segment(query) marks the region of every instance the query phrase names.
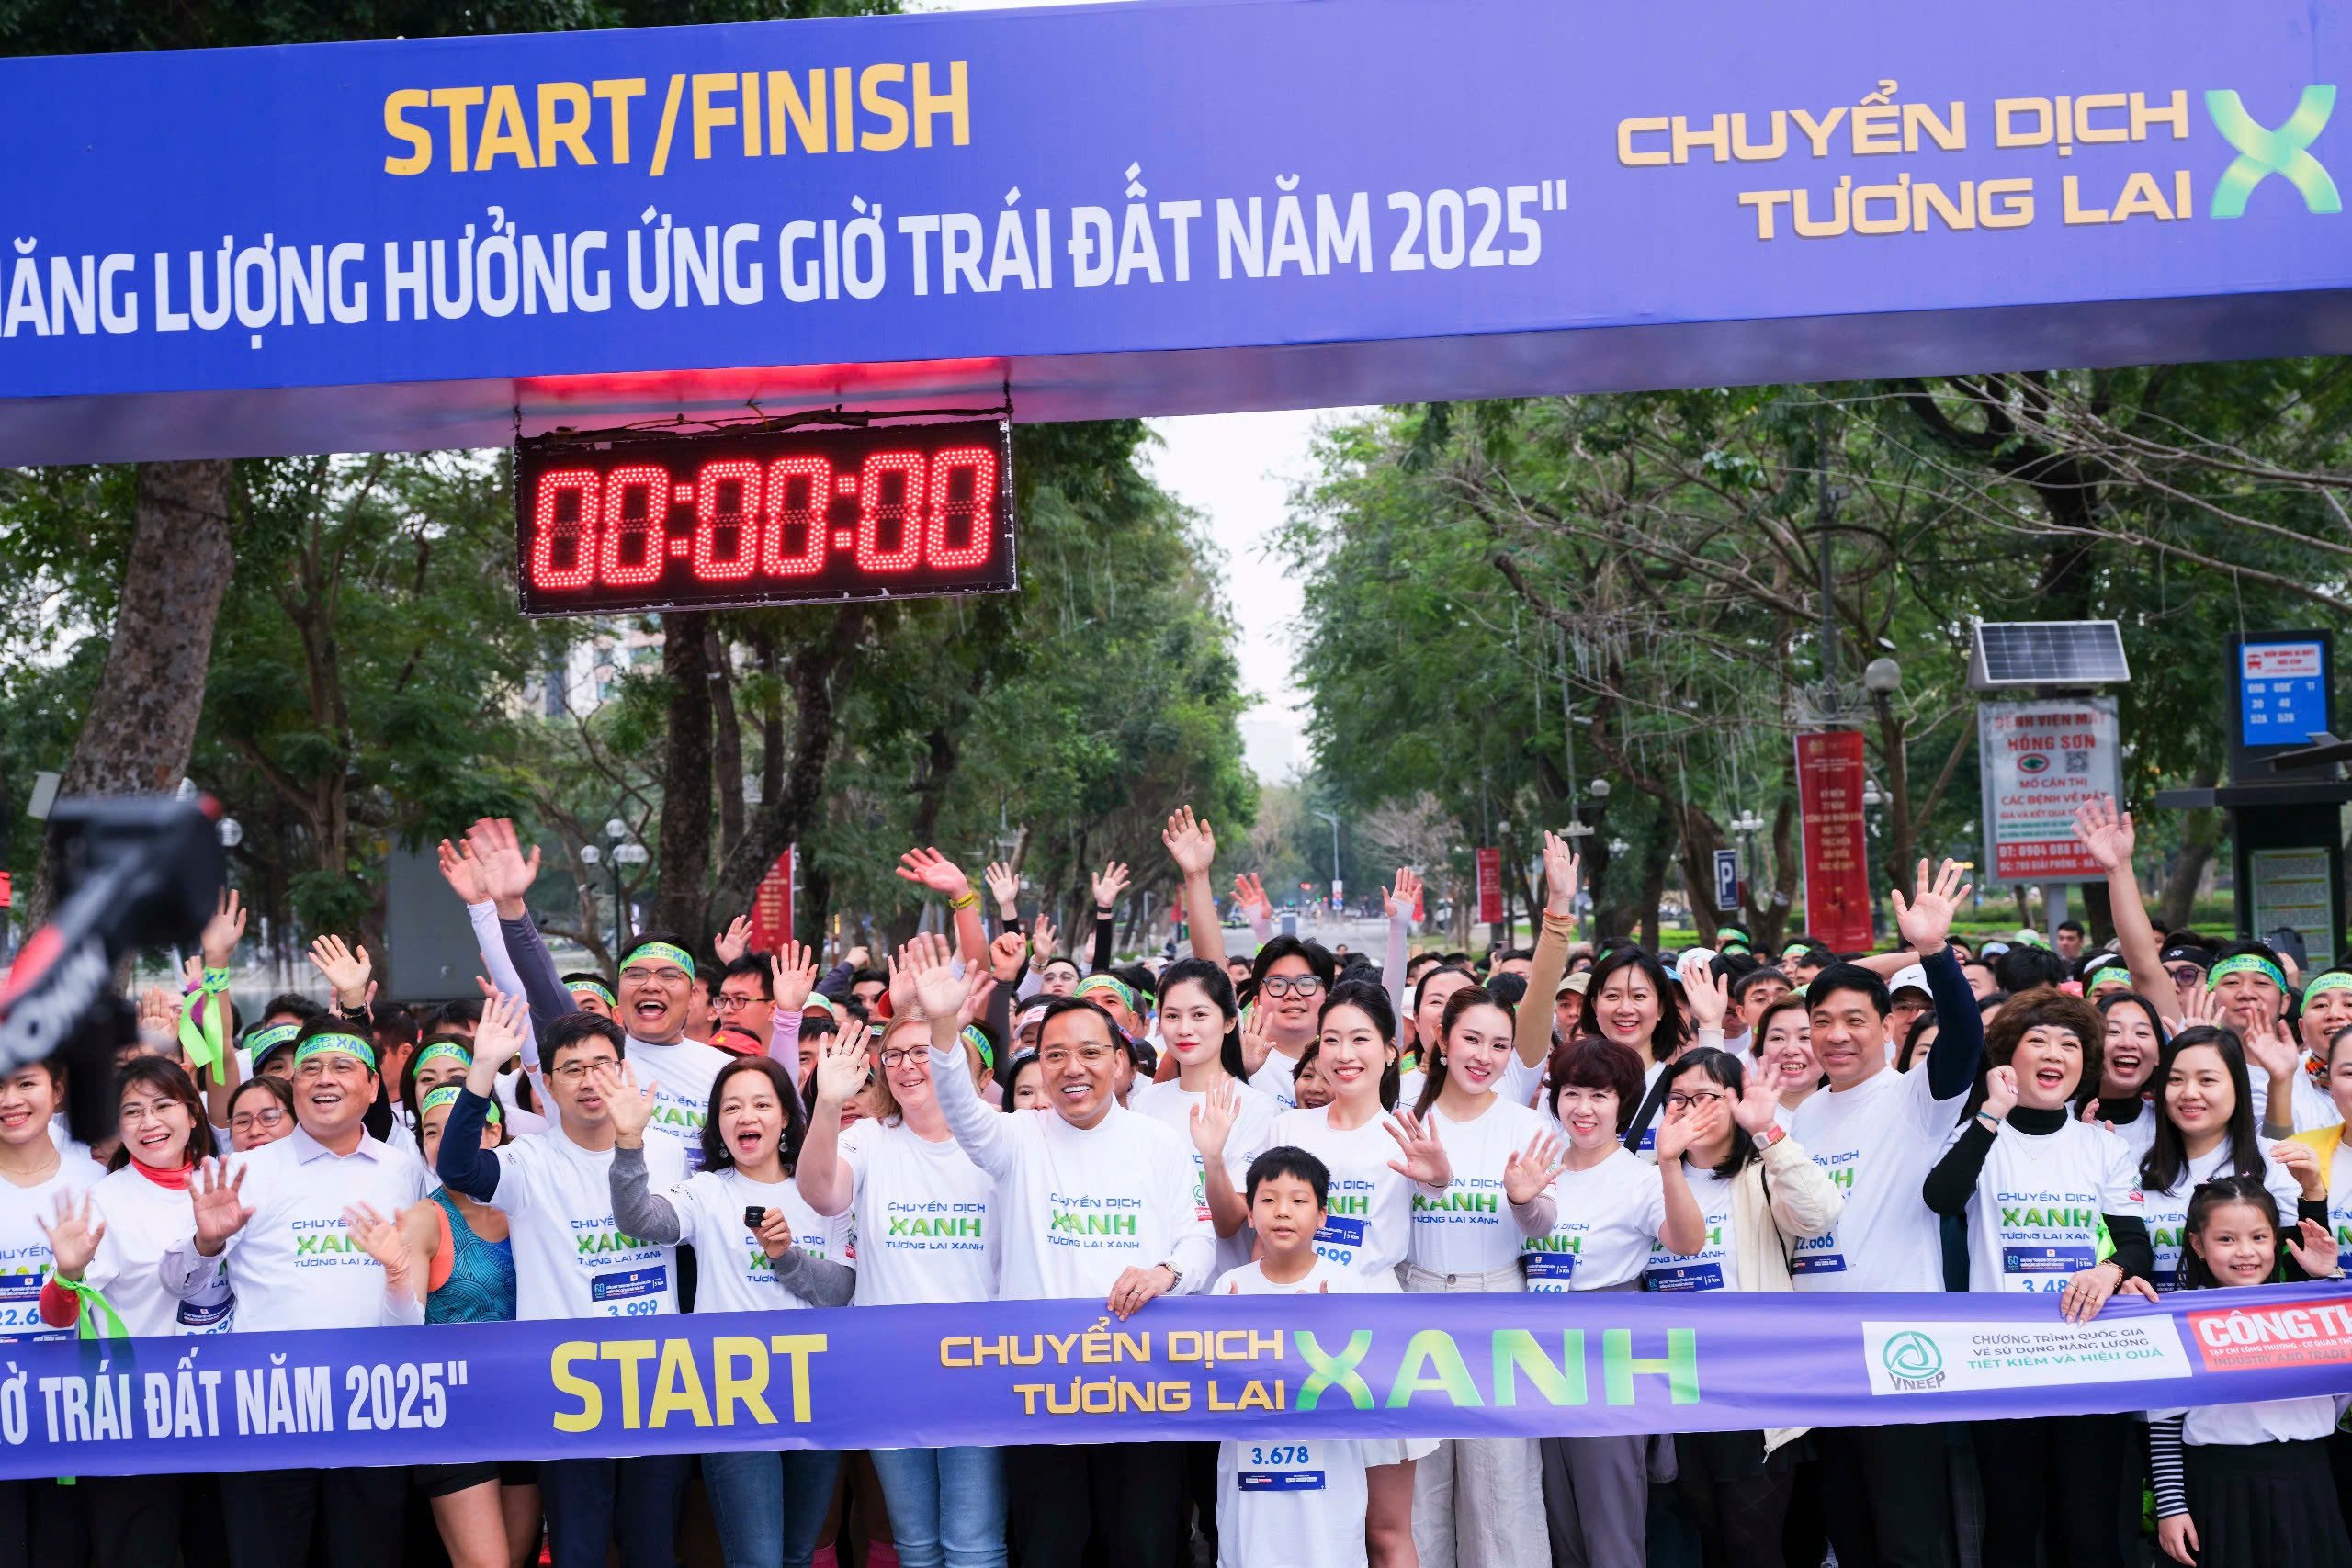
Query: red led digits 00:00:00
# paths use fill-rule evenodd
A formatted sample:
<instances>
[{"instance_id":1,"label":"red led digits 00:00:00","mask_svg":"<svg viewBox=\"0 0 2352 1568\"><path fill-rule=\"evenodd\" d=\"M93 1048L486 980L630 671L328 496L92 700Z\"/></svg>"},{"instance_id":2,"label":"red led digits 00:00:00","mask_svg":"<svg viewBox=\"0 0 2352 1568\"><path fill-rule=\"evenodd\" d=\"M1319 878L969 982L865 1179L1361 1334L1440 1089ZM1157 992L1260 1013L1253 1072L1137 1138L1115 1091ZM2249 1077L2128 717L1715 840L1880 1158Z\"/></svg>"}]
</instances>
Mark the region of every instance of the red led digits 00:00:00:
<instances>
[{"instance_id":1,"label":"red led digits 00:00:00","mask_svg":"<svg viewBox=\"0 0 2352 1568\"><path fill-rule=\"evenodd\" d=\"M609 442L537 438L517 447L516 478L521 604L526 615L565 615L1005 592L1014 588L1008 426L995 420L855 430L622 439Z\"/></svg>"}]
</instances>

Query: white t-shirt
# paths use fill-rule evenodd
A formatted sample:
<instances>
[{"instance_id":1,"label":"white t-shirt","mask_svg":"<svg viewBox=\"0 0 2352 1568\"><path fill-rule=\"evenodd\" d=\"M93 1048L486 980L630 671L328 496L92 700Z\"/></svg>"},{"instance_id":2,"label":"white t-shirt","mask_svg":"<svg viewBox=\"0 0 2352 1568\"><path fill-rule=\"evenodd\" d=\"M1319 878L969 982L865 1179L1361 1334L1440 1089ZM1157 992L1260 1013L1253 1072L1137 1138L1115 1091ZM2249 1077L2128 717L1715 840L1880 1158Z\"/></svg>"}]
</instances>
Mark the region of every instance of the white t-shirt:
<instances>
[{"instance_id":1,"label":"white t-shirt","mask_svg":"<svg viewBox=\"0 0 2352 1568\"><path fill-rule=\"evenodd\" d=\"M664 1046L628 1038L625 1055L639 1084L652 1086L657 1100L647 1131L661 1133L680 1146L688 1171L700 1168L702 1132L709 1115L712 1082L733 1057L713 1046L686 1040Z\"/></svg>"},{"instance_id":2,"label":"white t-shirt","mask_svg":"<svg viewBox=\"0 0 2352 1568\"><path fill-rule=\"evenodd\" d=\"M1367 1559L1363 1522L1368 1506L1363 1445L1352 1439L1302 1439L1285 1437L1227 1442L1219 1445L1217 1521L1219 1562L1223 1568L1364 1568ZM1309 1273L1299 1282L1281 1286L1267 1280L1259 1263L1246 1263L1216 1284L1216 1293L1255 1295L1338 1293L1362 1291L1363 1282L1327 1258L1318 1257Z\"/></svg>"},{"instance_id":3,"label":"white t-shirt","mask_svg":"<svg viewBox=\"0 0 2352 1568\"><path fill-rule=\"evenodd\" d=\"M70 1198L78 1210L83 1195L96 1186L107 1172L86 1156L61 1149L58 1168L39 1184L18 1187L0 1179L0 1340L71 1337L76 1330L53 1330L40 1320L38 1306L41 1287L54 1264L43 1224L55 1224L61 1198Z\"/></svg>"},{"instance_id":4,"label":"white t-shirt","mask_svg":"<svg viewBox=\"0 0 2352 1568\"><path fill-rule=\"evenodd\" d=\"M2293 1077L2292 1131L2300 1134L2338 1124L2344 1120L2329 1093L2312 1081L2300 1065ZM2267 1118L2268 1074L2250 1063L2250 1098L2254 1118L2258 1129Z\"/></svg>"},{"instance_id":5,"label":"white t-shirt","mask_svg":"<svg viewBox=\"0 0 2352 1568\"><path fill-rule=\"evenodd\" d=\"M932 1051L933 1078L943 1114L970 1158L995 1181L996 1211L1002 1214L1000 1290L1003 1300L1102 1298L1125 1269L1170 1264L1180 1272L1179 1293L1202 1291L1215 1267L1214 1234L1199 1216L1192 1150L1164 1125L1114 1104L1091 1128L1076 1128L1052 1106L1009 1113L986 1106L974 1089L961 1049L951 1055Z\"/></svg>"},{"instance_id":6,"label":"white t-shirt","mask_svg":"<svg viewBox=\"0 0 2352 1568\"><path fill-rule=\"evenodd\" d=\"M1558 1219L1551 1235L1522 1241L1529 1291L1544 1293L1602 1289L1636 1279L1644 1272L1666 1218L1662 1177L1657 1167L1619 1145L1589 1170L1562 1170L1552 1188Z\"/></svg>"},{"instance_id":7,"label":"white t-shirt","mask_svg":"<svg viewBox=\"0 0 2352 1568\"><path fill-rule=\"evenodd\" d=\"M1683 1169L1706 1226L1705 1242L1698 1253L1687 1256L1668 1252L1662 1242L1654 1242L1646 1270L1650 1289L1661 1291L1740 1290L1734 1206L1737 1179L1719 1177L1710 1168L1692 1166L1686 1161Z\"/></svg>"},{"instance_id":8,"label":"white t-shirt","mask_svg":"<svg viewBox=\"0 0 2352 1568\"><path fill-rule=\"evenodd\" d=\"M1287 1055L1277 1048L1270 1051L1258 1071L1249 1080L1249 1086L1272 1098L1283 1109L1295 1108L1295 1078L1298 1058Z\"/></svg>"},{"instance_id":9,"label":"white t-shirt","mask_svg":"<svg viewBox=\"0 0 2352 1568\"><path fill-rule=\"evenodd\" d=\"M1319 1157L1330 1174L1326 1221L1315 1235L1316 1252L1368 1281L1368 1288L1380 1291L1400 1289L1396 1270L1407 1258L1410 1245L1412 1182L1388 1166L1403 1155L1384 1114L1350 1132L1333 1129L1327 1108L1286 1111L1277 1117L1269 1134L1270 1146L1296 1146Z\"/></svg>"},{"instance_id":10,"label":"white t-shirt","mask_svg":"<svg viewBox=\"0 0 2352 1568\"><path fill-rule=\"evenodd\" d=\"M1948 1100L1937 1100L1924 1063L1907 1074L1883 1068L1852 1089L1817 1090L1801 1103L1789 1133L1840 1189L1844 1201L1841 1217L1829 1235L1798 1240L1791 1268L1797 1291L1940 1292L1943 1285L1940 1222L1922 1198L1925 1179L1940 1156L1966 1099L1966 1085Z\"/></svg>"},{"instance_id":11,"label":"white t-shirt","mask_svg":"<svg viewBox=\"0 0 2352 1568\"><path fill-rule=\"evenodd\" d=\"M2035 1134L2007 1124L1995 1137L1965 1211L1972 1293L2061 1292L2074 1275L2098 1263L2103 1214L2144 1215L2144 1203L2128 1145L2114 1133L2068 1116L2053 1133Z\"/></svg>"},{"instance_id":12,"label":"white t-shirt","mask_svg":"<svg viewBox=\"0 0 2352 1568\"><path fill-rule=\"evenodd\" d=\"M2335 1428L2352 1396L2323 1395L2149 1412L2152 1421L2186 1415L2182 1441L2188 1446L2247 1446L2273 1442L2310 1441L2327 1438Z\"/></svg>"},{"instance_id":13,"label":"white t-shirt","mask_svg":"<svg viewBox=\"0 0 2352 1568\"><path fill-rule=\"evenodd\" d=\"M419 1158L364 1134L349 1156L336 1156L299 1127L285 1137L231 1160L244 1170L240 1194L254 1215L226 1244L222 1254L232 1289L242 1303L233 1325L237 1331L370 1327L424 1321L421 1298L397 1310L387 1301L384 1270L352 1237L343 1212L362 1203L388 1220L427 1196L432 1184ZM167 1287L175 1274L192 1280L209 1271L195 1250L192 1234L164 1260Z\"/></svg>"},{"instance_id":14,"label":"white t-shirt","mask_svg":"<svg viewBox=\"0 0 2352 1568\"><path fill-rule=\"evenodd\" d=\"M1247 1083L1238 1086L1236 1118L1227 1136L1224 1157L1225 1176L1237 1192L1246 1193L1246 1177L1250 1163L1268 1147L1271 1127L1284 1107L1272 1096ZM1191 1111L1207 1098L1204 1092L1185 1090L1173 1079L1137 1086L1130 1099L1129 1109L1171 1128L1192 1155L1199 1212L1203 1220L1212 1224L1202 1160L1191 1134ZM1253 1233L1246 1224L1231 1236L1217 1239L1216 1271L1220 1275L1249 1261L1254 1244Z\"/></svg>"},{"instance_id":15,"label":"white t-shirt","mask_svg":"<svg viewBox=\"0 0 2352 1568\"><path fill-rule=\"evenodd\" d=\"M839 1135L839 1159L851 1171L854 1188L852 1210L859 1244L854 1303L861 1306L994 1300L997 1293L1001 1222L992 1182L951 1137L936 1144L925 1140L903 1124L865 1118L853 1124Z\"/></svg>"},{"instance_id":16,"label":"white t-shirt","mask_svg":"<svg viewBox=\"0 0 2352 1568\"><path fill-rule=\"evenodd\" d=\"M2230 1144L2226 1137L2202 1156L2188 1159L2184 1174L2170 1190L2149 1190L2144 1192L2145 1218L2154 1253L2154 1283L2160 1292L2176 1290L2185 1238L2185 1221L2196 1186L2232 1170ZM2282 1235L2293 1234L2301 1190L2287 1166L2264 1158L2263 1183L2278 1205ZM2341 1189L2331 1184L2331 1218Z\"/></svg>"},{"instance_id":17,"label":"white t-shirt","mask_svg":"<svg viewBox=\"0 0 2352 1568\"><path fill-rule=\"evenodd\" d=\"M843 1262L850 1228L849 1217L827 1218L811 1210L790 1179L775 1184L759 1183L730 1168L700 1171L660 1192L679 1216L683 1242L695 1247L697 1266L696 1313L749 1312L799 1307L810 1304L777 1285L772 1261L744 1220L747 1208L783 1209L790 1217L794 1244L814 1258Z\"/></svg>"},{"instance_id":18,"label":"white t-shirt","mask_svg":"<svg viewBox=\"0 0 2352 1568\"><path fill-rule=\"evenodd\" d=\"M612 1152L585 1150L559 1129L497 1150L501 1177L489 1201L507 1213L516 1271L518 1320L635 1317L676 1313L676 1249L621 1234L614 1216L609 1180ZM644 1146L650 1191L662 1190L684 1179L685 1170L679 1139L648 1137Z\"/></svg>"},{"instance_id":19,"label":"white t-shirt","mask_svg":"<svg viewBox=\"0 0 2352 1568\"><path fill-rule=\"evenodd\" d=\"M2124 1142L2131 1154L2135 1168L2152 1147L2161 1113L2155 1105L2143 1105L2140 1114L2131 1122L2110 1125L2109 1130Z\"/></svg>"},{"instance_id":20,"label":"white t-shirt","mask_svg":"<svg viewBox=\"0 0 2352 1568\"><path fill-rule=\"evenodd\" d=\"M1446 1151L1453 1179L1442 1196L1412 1190L1408 1261L1421 1269L1442 1274L1483 1274L1514 1266L1525 1237L1512 1213L1503 1184L1504 1167L1511 1155L1523 1150L1544 1127L1538 1112L1494 1095L1483 1113L1466 1122L1453 1122L1433 1103L1425 1123Z\"/></svg>"},{"instance_id":21,"label":"white t-shirt","mask_svg":"<svg viewBox=\"0 0 2352 1568\"><path fill-rule=\"evenodd\" d=\"M159 1185L130 1163L103 1178L91 1190L96 1213L104 1218L106 1230L84 1281L103 1292L115 1307L130 1337L139 1337L227 1332L234 1307L223 1260L217 1260L203 1290L190 1290L185 1301L165 1291L159 1266L164 1253L181 1241L193 1239L193 1201L188 1192Z\"/></svg>"}]
</instances>

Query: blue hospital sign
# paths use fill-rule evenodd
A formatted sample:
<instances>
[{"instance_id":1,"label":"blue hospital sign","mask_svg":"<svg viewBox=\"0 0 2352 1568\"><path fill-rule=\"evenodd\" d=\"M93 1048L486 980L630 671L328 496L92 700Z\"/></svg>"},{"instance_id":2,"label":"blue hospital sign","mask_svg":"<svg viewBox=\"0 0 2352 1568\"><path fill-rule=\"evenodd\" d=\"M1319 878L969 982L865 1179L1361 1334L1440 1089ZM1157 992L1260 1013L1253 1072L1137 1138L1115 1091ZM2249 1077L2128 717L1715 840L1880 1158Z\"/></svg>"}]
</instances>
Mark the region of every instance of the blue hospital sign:
<instances>
[{"instance_id":1,"label":"blue hospital sign","mask_svg":"<svg viewBox=\"0 0 2352 1568\"><path fill-rule=\"evenodd\" d=\"M2312 735L2329 728L2326 657L2322 644L2315 639L2245 642L2239 649L2239 704L2244 744L2247 747L2306 743Z\"/></svg>"}]
</instances>

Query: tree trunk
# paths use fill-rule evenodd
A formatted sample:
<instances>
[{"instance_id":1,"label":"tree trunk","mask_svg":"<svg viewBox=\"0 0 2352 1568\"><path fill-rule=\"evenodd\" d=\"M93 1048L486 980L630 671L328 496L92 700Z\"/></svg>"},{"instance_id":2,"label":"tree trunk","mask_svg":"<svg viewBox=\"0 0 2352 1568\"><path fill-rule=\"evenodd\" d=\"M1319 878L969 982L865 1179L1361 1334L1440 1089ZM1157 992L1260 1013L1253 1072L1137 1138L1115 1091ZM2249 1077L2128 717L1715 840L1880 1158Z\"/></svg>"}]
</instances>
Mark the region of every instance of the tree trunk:
<instances>
[{"instance_id":1,"label":"tree trunk","mask_svg":"<svg viewBox=\"0 0 2352 1568\"><path fill-rule=\"evenodd\" d=\"M1664 891L1667 869L1671 856L1668 833L1661 831L1649 836L1643 851L1641 876L1641 904L1637 912L1641 945L1653 952L1659 951L1661 937L1658 908Z\"/></svg>"},{"instance_id":2,"label":"tree trunk","mask_svg":"<svg viewBox=\"0 0 2352 1568\"><path fill-rule=\"evenodd\" d=\"M2153 921L2160 933L2191 925L2195 899L2206 869L2216 853L2221 831L2221 812L2208 808L2189 811L2181 845L2165 882ZM2211 787L2217 776L2212 769L2200 770L2192 782L2193 787Z\"/></svg>"},{"instance_id":3,"label":"tree trunk","mask_svg":"<svg viewBox=\"0 0 2352 1568\"><path fill-rule=\"evenodd\" d=\"M704 654L708 669L708 691L714 734L713 768L717 783L719 826L719 853L723 858L741 840L744 831L746 807L744 796L745 770L741 721L736 706L727 642L719 634L717 616L704 615Z\"/></svg>"},{"instance_id":4,"label":"tree trunk","mask_svg":"<svg viewBox=\"0 0 2352 1568\"><path fill-rule=\"evenodd\" d=\"M133 535L104 670L60 784L60 795L171 792L186 772L199 718L217 617L234 569L230 525L232 463L226 460L141 463L137 468ZM32 923L45 919L53 897L56 868L45 847L26 919Z\"/></svg>"},{"instance_id":5,"label":"tree trunk","mask_svg":"<svg viewBox=\"0 0 2352 1568\"><path fill-rule=\"evenodd\" d=\"M705 931L707 894L711 861L713 728L710 670L703 615L673 613L663 615L663 673L669 687L663 778L663 801L659 842L660 863L652 924L677 932L698 950ZM749 908L748 897L736 909Z\"/></svg>"}]
</instances>

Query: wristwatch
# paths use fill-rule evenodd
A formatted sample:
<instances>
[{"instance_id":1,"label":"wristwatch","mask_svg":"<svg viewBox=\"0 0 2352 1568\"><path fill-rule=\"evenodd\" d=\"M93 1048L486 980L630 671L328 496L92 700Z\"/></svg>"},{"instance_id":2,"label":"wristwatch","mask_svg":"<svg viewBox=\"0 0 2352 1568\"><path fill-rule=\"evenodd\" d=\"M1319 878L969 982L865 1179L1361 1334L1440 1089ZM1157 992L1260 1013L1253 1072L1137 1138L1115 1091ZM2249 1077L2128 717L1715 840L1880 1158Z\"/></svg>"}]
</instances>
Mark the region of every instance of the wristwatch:
<instances>
[{"instance_id":1,"label":"wristwatch","mask_svg":"<svg viewBox=\"0 0 2352 1568\"><path fill-rule=\"evenodd\" d=\"M1182 1272L1176 1263L1171 1260L1164 1259L1154 1267L1166 1269L1172 1275L1170 1289L1170 1293L1180 1291L1183 1277Z\"/></svg>"},{"instance_id":2,"label":"wristwatch","mask_svg":"<svg viewBox=\"0 0 2352 1568\"><path fill-rule=\"evenodd\" d=\"M1784 1130L1776 1123L1766 1128L1763 1133L1757 1134L1753 1141L1758 1150L1768 1149L1782 1139L1786 1135Z\"/></svg>"}]
</instances>

